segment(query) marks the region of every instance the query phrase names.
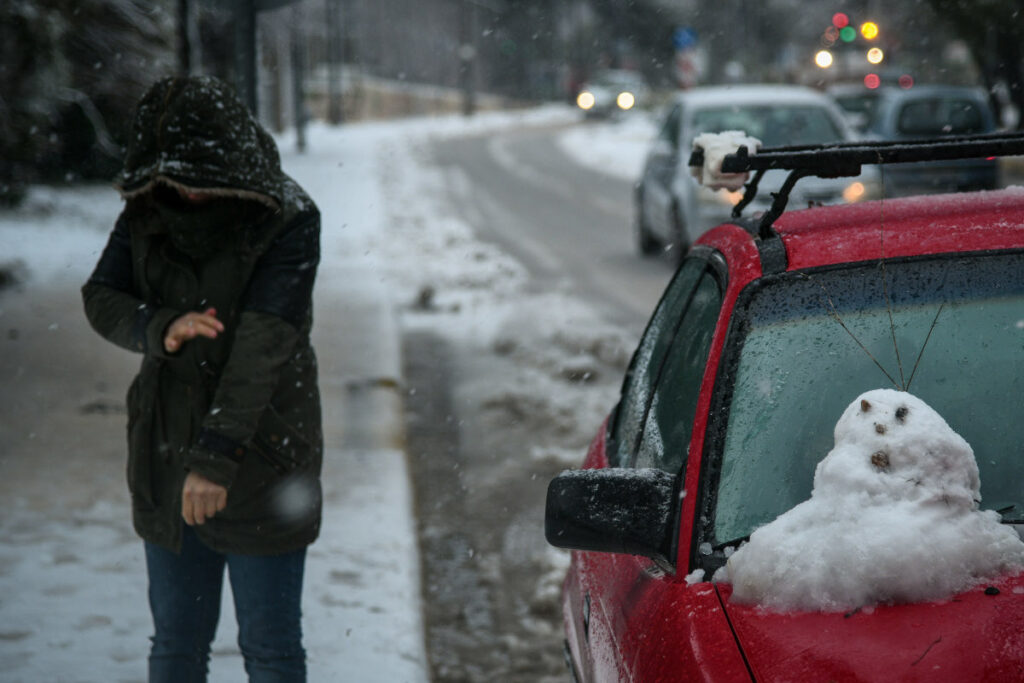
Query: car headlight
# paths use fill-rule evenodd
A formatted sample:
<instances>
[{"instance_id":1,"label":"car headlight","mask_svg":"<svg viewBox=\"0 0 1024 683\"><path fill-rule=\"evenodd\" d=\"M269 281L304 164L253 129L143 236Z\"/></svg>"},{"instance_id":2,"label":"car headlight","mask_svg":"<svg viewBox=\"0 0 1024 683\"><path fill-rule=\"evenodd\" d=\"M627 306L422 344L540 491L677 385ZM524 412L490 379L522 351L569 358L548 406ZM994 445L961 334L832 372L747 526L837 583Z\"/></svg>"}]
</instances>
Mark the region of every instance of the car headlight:
<instances>
[{"instance_id":1,"label":"car headlight","mask_svg":"<svg viewBox=\"0 0 1024 683\"><path fill-rule=\"evenodd\" d=\"M630 92L624 91L619 93L616 99L617 106L623 110L630 110L635 104L635 96Z\"/></svg>"},{"instance_id":2,"label":"car headlight","mask_svg":"<svg viewBox=\"0 0 1024 683\"><path fill-rule=\"evenodd\" d=\"M728 207L737 205L744 197L744 190L731 191L724 189L713 190L705 186L700 186L697 191L697 198L702 204L715 206Z\"/></svg>"},{"instance_id":3,"label":"car headlight","mask_svg":"<svg viewBox=\"0 0 1024 683\"><path fill-rule=\"evenodd\" d=\"M847 202L852 203L865 199L868 192L867 188L863 182L855 181L846 186L842 192L843 199Z\"/></svg>"},{"instance_id":4,"label":"car headlight","mask_svg":"<svg viewBox=\"0 0 1024 683\"><path fill-rule=\"evenodd\" d=\"M577 105L584 110L590 110L595 104L595 95L589 91L584 90L579 93L576 100Z\"/></svg>"}]
</instances>

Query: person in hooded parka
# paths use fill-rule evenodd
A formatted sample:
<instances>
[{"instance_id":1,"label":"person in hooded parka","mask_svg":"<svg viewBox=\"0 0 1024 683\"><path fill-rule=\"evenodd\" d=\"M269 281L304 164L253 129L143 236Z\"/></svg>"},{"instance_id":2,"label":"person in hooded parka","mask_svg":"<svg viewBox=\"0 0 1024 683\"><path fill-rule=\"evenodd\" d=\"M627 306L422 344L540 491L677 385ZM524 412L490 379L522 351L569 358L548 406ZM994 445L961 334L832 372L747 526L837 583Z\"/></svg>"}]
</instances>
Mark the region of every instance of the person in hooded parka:
<instances>
[{"instance_id":1,"label":"person in hooded parka","mask_svg":"<svg viewBox=\"0 0 1024 683\"><path fill-rule=\"evenodd\" d=\"M239 627L239 645L251 680L305 681L305 655L301 638L300 600L306 549L318 536L321 511L322 434L316 360L310 343L312 292L319 256L320 212L303 190L281 170L276 144L227 85L210 77L160 79L138 101L123 169L115 184L126 201L96 268L82 290L86 314L93 328L109 341L141 355L141 366L128 392L128 478L135 529L144 541L154 630L149 658L150 681L204 681L218 617L224 568L228 569Z\"/></svg>"}]
</instances>

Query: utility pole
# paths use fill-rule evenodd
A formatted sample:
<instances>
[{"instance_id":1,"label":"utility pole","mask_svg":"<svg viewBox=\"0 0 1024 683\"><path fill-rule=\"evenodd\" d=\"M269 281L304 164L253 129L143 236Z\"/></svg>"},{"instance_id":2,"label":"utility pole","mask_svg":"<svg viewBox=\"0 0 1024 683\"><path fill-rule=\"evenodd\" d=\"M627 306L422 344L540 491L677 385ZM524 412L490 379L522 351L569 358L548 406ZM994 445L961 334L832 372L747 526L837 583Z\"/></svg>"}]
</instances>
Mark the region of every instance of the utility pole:
<instances>
[{"instance_id":1,"label":"utility pole","mask_svg":"<svg viewBox=\"0 0 1024 683\"><path fill-rule=\"evenodd\" d=\"M460 11L460 44L458 50L460 88L463 94L462 103L462 113L467 117L473 115L476 109L476 65L478 60L477 33L477 8L474 0L462 0Z\"/></svg>"},{"instance_id":2,"label":"utility pole","mask_svg":"<svg viewBox=\"0 0 1024 683\"><path fill-rule=\"evenodd\" d=\"M305 129L306 123L306 110L304 80L304 45L301 32L301 22L302 14L298 8L293 8L290 42L290 58L292 73L294 119L297 136L297 148L300 153L306 152L306 145Z\"/></svg>"},{"instance_id":3,"label":"utility pole","mask_svg":"<svg viewBox=\"0 0 1024 683\"><path fill-rule=\"evenodd\" d=\"M328 122L333 125L337 125L343 122L344 118L342 89L341 85L341 66L343 59L343 46L344 40L341 21L340 0L326 0L326 5L328 78L327 88L328 106Z\"/></svg>"},{"instance_id":4,"label":"utility pole","mask_svg":"<svg viewBox=\"0 0 1024 683\"><path fill-rule=\"evenodd\" d=\"M178 60L178 73L184 76L188 76L191 71L191 42L190 30L191 22L190 15L189 0L177 0L177 35L176 48Z\"/></svg>"},{"instance_id":5,"label":"utility pole","mask_svg":"<svg viewBox=\"0 0 1024 683\"><path fill-rule=\"evenodd\" d=\"M236 89L240 98L250 109L253 113L257 112L256 28L256 13L255 0L234 0L233 10L234 20Z\"/></svg>"},{"instance_id":6,"label":"utility pole","mask_svg":"<svg viewBox=\"0 0 1024 683\"><path fill-rule=\"evenodd\" d=\"M294 3L298 0L233 0L232 7L235 49L235 85L238 95L254 114L258 112L257 54L256 45L257 16L259 12L272 10Z\"/></svg>"}]
</instances>

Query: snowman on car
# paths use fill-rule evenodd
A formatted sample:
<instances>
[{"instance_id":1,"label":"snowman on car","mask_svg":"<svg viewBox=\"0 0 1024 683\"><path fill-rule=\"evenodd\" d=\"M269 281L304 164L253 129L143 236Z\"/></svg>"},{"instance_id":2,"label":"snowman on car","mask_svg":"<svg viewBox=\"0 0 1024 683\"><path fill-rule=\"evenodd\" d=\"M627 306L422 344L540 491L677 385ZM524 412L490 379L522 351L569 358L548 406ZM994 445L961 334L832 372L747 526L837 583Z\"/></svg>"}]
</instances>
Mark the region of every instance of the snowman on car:
<instances>
[{"instance_id":1,"label":"snowman on car","mask_svg":"<svg viewBox=\"0 0 1024 683\"><path fill-rule=\"evenodd\" d=\"M999 513L978 509L981 498L978 468L971 447L924 401L905 391L878 389L864 393L851 403L835 425L835 447L816 467L812 497L756 530L713 579L733 584L732 601L785 610L845 610L885 603L912 602L944 599L1005 572L1024 568L1024 544L1012 527L1001 524Z\"/></svg>"}]
</instances>

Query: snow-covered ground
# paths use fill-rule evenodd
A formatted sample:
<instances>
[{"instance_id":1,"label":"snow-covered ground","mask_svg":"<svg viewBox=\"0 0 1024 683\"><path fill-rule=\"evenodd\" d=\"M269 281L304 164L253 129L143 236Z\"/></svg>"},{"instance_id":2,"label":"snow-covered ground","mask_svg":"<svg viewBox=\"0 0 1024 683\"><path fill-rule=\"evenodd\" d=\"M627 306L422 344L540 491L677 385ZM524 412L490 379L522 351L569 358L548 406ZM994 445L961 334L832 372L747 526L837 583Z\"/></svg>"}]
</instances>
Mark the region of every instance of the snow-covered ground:
<instances>
[{"instance_id":1,"label":"snow-covered ground","mask_svg":"<svg viewBox=\"0 0 1024 683\"><path fill-rule=\"evenodd\" d=\"M626 354L633 340L597 319L587 307L563 294L546 296L540 309L518 296L527 275L520 265L492 245L475 240L472 229L443 208L439 196L445 177L425 161L420 144L431 137L473 134L501 127L576 121L576 111L558 106L518 112L351 125L338 128L314 126L308 131L309 152L297 155L289 138L280 139L284 168L310 192L323 211L323 257L316 292L318 300L359 297L401 310L429 285L439 293L432 303L453 313L429 316L406 315L403 325L429 326L448 337L503 344L536 365L571 362L569 350L557 362L549 340L561 337L565 349L591 347L611 356ZM4 681L143 681L150 631L142 547L131 531L120 466L98 476L110 478L110 496L64 514L46 514L18 499L6 500L0 526L0 675ZM426 680L415 542L401 452L340 452L336 447L325 463L325 520L322 538L309 549L304 605L310 681L335 680L339 672L359 682ZM23 208L0 213L0 265L12 269L24 286L0 294L0 323L6 330L4 303L46 289L61 290L71 302L96 261L121 204L114 191L104 186L63 189L35 188ZM581 164L635 178L651 133L649 120L638 117L623 123L570 127L562 137L561 146ZM215 644L211 680L244 681L228 589ZM608 404L606 395L582 400L575 393L562 402L578 410L579 423L591 428ZM537 579L541 590L551 590L558 580L565 554L552 553L552 572ZM0 414L0 434L10 434L19 427ZM567 464L579 462L581 452L564 453ZM318 341L325 370L332 363Z\"/></svg>"}]
</instances>

